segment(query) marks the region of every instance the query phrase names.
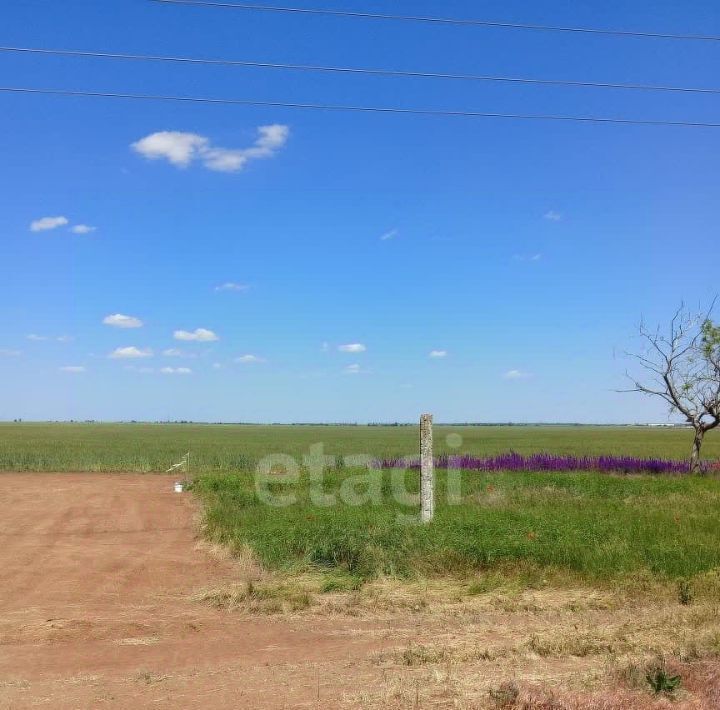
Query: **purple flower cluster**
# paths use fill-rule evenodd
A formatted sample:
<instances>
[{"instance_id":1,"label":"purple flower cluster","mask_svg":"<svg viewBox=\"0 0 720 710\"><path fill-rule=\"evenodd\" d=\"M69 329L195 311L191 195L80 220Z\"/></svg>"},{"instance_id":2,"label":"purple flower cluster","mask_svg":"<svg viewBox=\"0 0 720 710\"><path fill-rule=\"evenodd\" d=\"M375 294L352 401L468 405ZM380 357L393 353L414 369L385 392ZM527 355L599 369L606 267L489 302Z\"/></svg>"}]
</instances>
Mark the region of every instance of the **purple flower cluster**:
<instances>
[{"instance_id":1,"label":"purple flower cluster","mask_svg":"<svg viewBox=\"0 0 720 710\"><path fill-rule=\"evenodd\" d=\"M454 455L443 455L435 458L435 466L440 469L449 468L483 471L595 471L613 473L623 473L682 474L689 473L689 464L684 461L662 459L607 455L601 456L577 456L540 453L525 455L513 452L490 457L477 457L466 454ZM376 468L419 468L419 457L406 457L395 459L385 459L376 462Z\"/></svg>"}]
</instances>

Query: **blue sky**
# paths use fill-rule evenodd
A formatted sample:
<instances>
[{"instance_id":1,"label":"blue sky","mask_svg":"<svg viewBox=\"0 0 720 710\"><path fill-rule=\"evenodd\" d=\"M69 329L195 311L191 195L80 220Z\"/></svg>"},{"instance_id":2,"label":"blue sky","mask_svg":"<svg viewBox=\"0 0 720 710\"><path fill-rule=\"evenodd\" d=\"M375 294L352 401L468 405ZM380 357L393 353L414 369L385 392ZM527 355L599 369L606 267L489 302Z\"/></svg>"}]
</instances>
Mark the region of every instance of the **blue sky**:
<instances>
[{"instance_id":1,"label":"blue sky","mask_svg":"<svg viewBox=\"0 0 720 710\"><path fill-rule=\"evenodd\" d=\"M444 421L665 421L663 405L617 392L627 363L616 353L631 347L638 320L665 321L681 300L707 303L717 290L720 130L316 112L282 109L0 94L1 262L0 419L177 419L247 421L410 421L427 409ZM715 44L254 13L120 0L27 0L0 8L0 43L10 45L602 81L716 86L720 47ZM720 98L713 96L345 76L263 70L0 54L0 85L469 110L720 121ZM437 14L545 24L581 25L720 35L720 11L715 2L529 2L327 0L326 7Z\"/></svg>"}]
</instances>

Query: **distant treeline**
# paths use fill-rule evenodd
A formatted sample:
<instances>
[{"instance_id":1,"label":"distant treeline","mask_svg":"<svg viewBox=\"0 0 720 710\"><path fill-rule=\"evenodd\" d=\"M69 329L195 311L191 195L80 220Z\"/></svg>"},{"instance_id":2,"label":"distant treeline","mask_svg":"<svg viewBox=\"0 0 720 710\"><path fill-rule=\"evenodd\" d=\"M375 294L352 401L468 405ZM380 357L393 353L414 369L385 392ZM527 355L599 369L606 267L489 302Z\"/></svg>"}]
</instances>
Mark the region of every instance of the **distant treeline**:
<instances>
[{"instance_id":1,"label":"distant treeline","mask_svg":"<svg viewBox=\"0 0 720 710\"><path fill-rule=\"evenodd\" d=\"M189 420L159 420L155 421L133 420L112 421L104 420L33 420L27 421L19 418L12 420L12 423L63 424L135 424L168 425L223 426L251 426L258 427L262 426L293 427L412 427L417 426L418 422L370 422L366 424L355 422L296 422L292 423L274 422L250 422L240 421L234 422L226 421L200 422ZM436 422L436 426L471 427L637 427L660 428L687 428L689 424L683 423L654 424L642 423L602 424L571 422L530 422L526 423L510 422L467 422ZM4 423L11 423L8 419Z\"/></svg>"}]
</instances>

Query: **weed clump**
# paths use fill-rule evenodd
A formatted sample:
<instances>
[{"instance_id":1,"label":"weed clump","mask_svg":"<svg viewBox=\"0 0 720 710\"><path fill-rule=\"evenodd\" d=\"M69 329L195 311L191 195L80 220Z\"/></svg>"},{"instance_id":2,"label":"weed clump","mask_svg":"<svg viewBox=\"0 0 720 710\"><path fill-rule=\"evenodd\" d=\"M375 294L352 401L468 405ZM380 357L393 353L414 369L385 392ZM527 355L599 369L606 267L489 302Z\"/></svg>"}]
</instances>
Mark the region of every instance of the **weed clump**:
<instances>
[{"instance_id":1,"label":"weed clump","mask_svg":"<svg viewBox=\"0 0 720 710\"><path fill-rule=\"evenodd\" d=\"M646 678L647 682L652 690L657 695L662 694L671 695L682 685L682 679L680 675L670 675L664 665L664 663L653 668L647 673Z\"/></svg>"},{"instance_id":2,"label":"weed clump","mask_svg":"<svg viewBox=\"0 0 720 710\"><path fill-rule=\"evenodd\" d=\"M515 704L520 694L520 690L516 682L510 681L506 681L496 688L490 688L489 693L490 697L495 703L498 708L512 708Z\"/></svg>"},{"instance_id":3,"label":"weed clump","mask_svg":"<svg viewBox=\"0 0 720 710\"><path fill-rule=\"evenodd\" d=\"M683 579L678 582L678 597L680 604L685 605L691 604L695 596L693 590L692 586L689 580Z\"/></svg>"},{"instance_id":4,"label":"weed clump","mask_svg":"<svg viewBox=\"0 0 720 710\"><path fill-rule=\"evenodd\" d=\"M306 590L290 584L262 583L249 581L245 584L229 589L217 590L206 592L200 595L200 600L210 602L214 607L221 608L241 609L253 613L276 614L305 610L310 607L312 600L310 593Z\"/></svg>"}]
</instances>

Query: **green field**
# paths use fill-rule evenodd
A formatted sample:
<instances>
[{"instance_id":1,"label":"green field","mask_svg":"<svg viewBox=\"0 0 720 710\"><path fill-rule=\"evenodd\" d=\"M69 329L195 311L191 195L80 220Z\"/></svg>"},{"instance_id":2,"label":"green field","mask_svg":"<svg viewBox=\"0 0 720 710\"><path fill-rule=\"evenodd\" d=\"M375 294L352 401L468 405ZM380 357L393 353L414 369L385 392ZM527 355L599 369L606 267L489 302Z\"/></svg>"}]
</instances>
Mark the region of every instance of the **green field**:
<instances>
[{"instance_id":1,"label":"green field","mask_svg":"<svg viewBox=\"0 0 720 710\"><path fill-rule=\"evenodd\" d=\"M229 472L253 469L257 461L269 453L285 453L298 458L307 453L311 445L321 443L329 455L366 454L377 457L394 457L418 453L418 427L181 425L149 424L62 424L0 423L0 471L91 471L162 472L186 452L191 451L193 469L197 472L215 471ZM684 459L688 456L692 437L688 430L642 427L533 427L511 426L435 427L435 448L437 453L451 451L444 442L448 434L455 433L462 435L462 446L456 451L478 455L495 454L513 450L520 453L543 452L562 454L613 454ZM707 458L720 459L720 431L708 433L704 452Z\"/></svg>"},{"instance_id":2,"label":"green field","mask_svg":"<svg viewBox=\"0 0 720 710\"><path fill-rule=\"evenodd\" d=\"M323 508L312 501L310 479L302 474L298 482L284 482L281 477L270 486L277 496L293 495L294 502L286 507L270 507L259 500L249 475L208 474L197 480L196 489L205 502L207 531L212 539L239 551L248 545L266 566L301 571L317 569L341 572L362 580L383 575L465 574L510 563L528 563L536 569L568 570L591 580L617 579L645 572L667 578L692 577L720 566L720 481L714 477L625 477L588 473L463 473L461 503L448 506L445 497L445 471L437 471L437 512L431 526L417 525L417 505L395 499L388 471L330 471L323 483L322 494L338 496L336 503ZM354 476L354 491L363 494L375 486L382 494L380 500L351 505L342 502L341 486ZM405 473L406 491L418 491L418 473Z\"/></svg>"},{"instance_id":3,"label":"green field","mask_svg":"<svg viewBox=\"0 0 720 710\"><path fill-rule=\"evenodd\" d=\"M162 471L190 450L195 493L204 501L207 536L238 551L250 549L266 567L291 571L321 571L337 584L354 585L381 575L406 576L468 573L517 565L542 575L560 570L591 580L607 580L647 574L665 579L694 578L720 566L720 480L715 476L619 476L591 473L463 473L458 505L446 501L446 471L437 472L437 514L431 526L416 525L418 502L398 499L391 473L341 466L339 457L352 453L391 458L418 452L417 427L86 424L1 424L0 469L8 471ZM436 452L455 451L484 455L510 451L579 454L621 454L682 459L687 455L692 433L686 430L642 427L435 427ZM271 470L266 489L274 495L293 495L291 505L271 507L258 498L254 473L256 463L268 454L287 454L300 464L312 445L321 444L333 461L319 490L304 467L299 467L296 480L288 482L279 470ZM347 504L342 497L327 506L319 505L310 494L338 495L344 486L355 494L356 504ZM713 432L707 438L705 457L720 458L720 434ZM409 494L418 491L418 472L407 472L400 477ZM460 449L448 449L445 438L452 433L462 436ZM375 499L362 500L368 491L375 491Z\"/></svg>"}]
</instances>

